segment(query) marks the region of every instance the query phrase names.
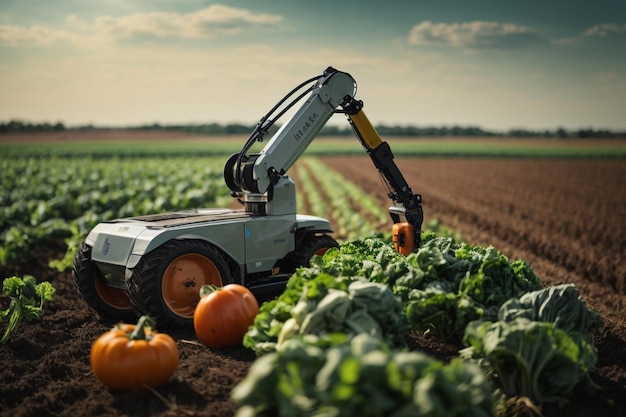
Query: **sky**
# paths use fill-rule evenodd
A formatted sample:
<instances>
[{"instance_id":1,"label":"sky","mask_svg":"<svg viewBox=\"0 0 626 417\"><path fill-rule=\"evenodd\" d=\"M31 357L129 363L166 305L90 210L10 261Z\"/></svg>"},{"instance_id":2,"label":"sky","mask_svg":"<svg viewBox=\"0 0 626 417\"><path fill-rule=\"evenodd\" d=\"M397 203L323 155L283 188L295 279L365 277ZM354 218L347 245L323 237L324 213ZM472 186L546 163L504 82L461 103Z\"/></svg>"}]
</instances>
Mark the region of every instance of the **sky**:
<instances>
[{"instance_id":1,"label":"sky","mask_svg":"<svg viewBox=\"0 0 626 417\"><path fill-rule=\"evenodd\" d=\"M626 1L622 0L403 0L328 0L306 1L284 0L98 0L1 0L0 5L0 122L15 120L109 127L149 124L255 123L283 96L301 82L322 73L328 65L351 74L358 83L357 98L364 101L364 112L374 125L431 126L474 126L489 130L579 128L626 130ZM345 116L335 115L330 123L345 124Z\"/></svg>"}]
</instances>

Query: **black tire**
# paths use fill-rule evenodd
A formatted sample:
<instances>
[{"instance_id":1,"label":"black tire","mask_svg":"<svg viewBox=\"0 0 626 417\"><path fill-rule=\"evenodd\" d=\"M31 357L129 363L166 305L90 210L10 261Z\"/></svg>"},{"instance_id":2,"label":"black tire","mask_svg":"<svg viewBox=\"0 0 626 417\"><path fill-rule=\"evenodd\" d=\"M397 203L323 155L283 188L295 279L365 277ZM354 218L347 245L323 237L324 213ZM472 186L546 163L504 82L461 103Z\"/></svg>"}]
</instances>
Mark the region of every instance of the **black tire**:
<instances>
[{"instance_id":1,"label":"black tire","mask_svg":"<svg viewBox=\"0 0 626 417\"><path fill-rule=\"evenodd\" d=\"M227 264L215 248L206 242L198 240L173 240L167 242L151 252L143 256L133 271L129 283L129 294L130 300L137 314L142 315L148 315L155 320L158 328L193 327L193 314L200 298L199 292L202 285L207 284L222 286L233 282Z\"/></svg>"},{"instance_id":2,"label":"black tire","mask_svg":"<svg viewBox=\"0 0 626 417\"><path fill-rule=\"evenodd\" d=\"M334 238L325 234L308 234L302 241L297 249L286 256L280 263L280 269L281 273L293 273L297 268L302 266L306 267L310 266L310 260L316 255L322 256L328 249L340 246Z\"/></svg>"},{"instance_id":3,"label":"black tire","mask_svg":"<svg viewBox=\"0 0 626 417\"><path fill-rule=\"evenodd\" d=\"M83 241L79 247L73 263L72 277L81 298L95 311L102 317L116 321L132 322L136 322L137 318L135 314L127 292L122 289L110 287L105 285L103 275L91 259L92 248Z\"/></svg>"}]
</instances>

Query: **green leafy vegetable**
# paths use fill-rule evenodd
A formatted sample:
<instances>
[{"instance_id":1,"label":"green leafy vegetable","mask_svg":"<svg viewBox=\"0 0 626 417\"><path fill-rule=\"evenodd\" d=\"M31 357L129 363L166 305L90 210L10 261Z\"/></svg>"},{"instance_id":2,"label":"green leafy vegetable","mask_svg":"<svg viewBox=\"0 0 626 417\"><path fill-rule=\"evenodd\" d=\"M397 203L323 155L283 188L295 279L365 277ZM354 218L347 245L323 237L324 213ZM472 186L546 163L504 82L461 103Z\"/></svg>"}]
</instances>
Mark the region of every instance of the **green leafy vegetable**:
<instances>
[{"instance_id":1,"label":"green leafy vegetable","mask_svg":"<svg viewBox=\"0 0 626 417\"><path fill-rule=\"evenodd\" d=\"M468 411L459 389L477 386L467 381L479 378L464 365L475 361L490 375L499 392L510 398L527 398L535 404L567 402L575 387L584 384L595 386L588 375L598 356L589 339L589 331L599 323L599 316L585 307L572 285L542 289L538 278L526 261L512 261L495 248L456 243L450 238L424 234L420 250L405 257L396 253L388 242L376 237L350 242L312 259L310 268L299 268L288 282L287 290L275 300L263 304L255 322L244 338L244 344L260 355L272 355L264 361L263 382L254 382L257 391L246 396L239 389L237 399L243 404L239 415L308 415L323 416L379 414L397 417L408 415L489 415L481 406ZM432 332L442 339L457 338L468 347L462 351L459 368L427 365L428 371L407 365L408 357L390 351L405 346L406 325L419 332ZM479 389L471 394L477 405L485 397ZM368 399L369 408L363 408L363 399ZM243 385L251 389L249 380Z\"/></svg>"},{"instance_id":2,"label":"green leafy vegetable","mask_svg":"<svg viewBox=\"0 0 626 417\"><path fill-rule=\"evenodd\" d=\"M252 327L244 337L244 346L251 348L258 354L263 354L279 348L284 342L292 338L307 335L323 335L337 333L343 334L348 338L357 334L365 333L385 341L393 346L404 346L408 329L401 302L386 285L367 281L358 277L333 277L323 272L312 279L305 280L303 276L306 270L302 269L291 277L286 291L274 301L262 305ZM320 339L324 341L333 339ZM297 300L294 293L298 294Z\"/></svg>"},{"instance_id":3,"label":"green leafy vegetable","mask_svg":"<svg viewBox=\"0 0 626 417\"><path fill-rule=\"evenodd\" d=\"M470 298L460 294L430 289L426 290L414 290L410 293L408 302L406 304L405 313L412 329L422 333L431 332L444 340L456 339L461 341L467 324L482 317L484 312L480 305Z\"/></svg>"},{"instance_id":4,"label":"green leafy vegetable","mask_svg":"<svg viewBox=\"0 0 626 417\"><path fill-rule=\"evenodd\" d=\"M303 339L289 339L279 350L260 357L253 363L248 374L232 391L232 398L240 407L236 415L240 417L282 416L378 416L485 417L490 416L493 402L492 388L486 376L476 365L455 359L449 364L445 364L421 352L398 351L391 348L379 339L366 334L359 334L345 343L334 345L324 349Z\"/></svg>"},{"instance_id":5,"label":"green leafy vegetable","mask_svg":"<svg viewBox=\"0 0 626 417\"><path fill-rule=\"evenodd\" d=\"M42 309L44 302L51 300L55 290L53 286L48 282L43 282L38 284L35 278L31 276L25 276L23 279L15 276L4 279L3 286L3 293L10 298L10 303L7 309L0 311L0 319L2 321L8 317L8 323L0 343L6 343L13 331L22 319L29 321L41 317L43 313Z\"/></svg>"},{"instance_id":6,"label":"green leafy vegetable","mask_svg":"<svg viewBox=\"0 0 626 417\"><path fill-rule=\"evenodd\" d=\"M412 329L421 332L433 332L443 339L462 338L466 325L475 319L496 320L499 307L511 297L518 296L528 291L540 288L539 280L527 263L520 260L512 262L503 254L492 247L473 246L465 243L456 243L449 237L425 235L422 247L405 259L409 266L404 274L395 280L394 292L399 295L405 304L407 318Z\"/></svg>"},{"instance_id":7,"label":"green leafy vegetable","mask_svg":"<svg viewBox=\"0 0 626 417\"><path fill-rule=\"evenodd\" d=\"M381 283L392 286L397 278L409 273L413 268L407 261L405 257L394 250L392 245L381 238L371 237L362 240L358 240L345 243L339 248L332 248L322 257L314 258L311 262L312 267L321 273L325 273L336 276L357 276L365 278L369 281Z\"/></svg>"},{"instance_id":8,"label":"green leafy vegetable","mask_svg":"<svg viewBox=\"0 0 626 417\"><path fill-rule=\"evenodd\" d=\"M459 291L487 307L495 306L499 307L510 298L519 296L530 291L540 289L540 281L524 261L509 262L506 256L490 246L484 256L476 273L468 275L461 280Z\"/></svg>"},{"instance_id":9,"label":"green leafy vegetable","mask_svg":"<svg viewBox=\"0 0 626 417\"><path fill-rule=\"evenodd\" d=\"M469 347L461 351L461 357L476 359L492 372L493 378L507 396L527 397L535 404L554 403L560 405L567 403L575 387L582 384L593 387L589 372L597 360L597 353L594 347L578 334L569 334L557 328L553 323L534 321L523 318L516 318L511 321L483 322L474 322L467 326L464 341Z\"/></svg>"},{"instance_id":10,"label":"green leafy vegetable","mask_svg":"<svg viewBox=\"0 0 626 417\"><path fill-rule=\"evenodd\" d=\"M596 312L589 309L581 298L577 289L574 284L562 284L527 293L518 298L513 298L504 303L499 310L498 316L500 320L510 321L521 316L530 320L551 322L558 328L570 333L577 332L588 341L590 332L602 323L601 316Z\"/></svg>"},{"instance_id":11,"label":"green leafy vegetable","mask_svg":"<svg viewBox=\"0 0 626 417\"><path fill-rule=\"evenodd\" d=\"M244 336L243 345L254 350L258 355L274 351L283 327L288 327L285 331L287 333L289 326L296 326L295 319L287 323L292 318L302 316L312 308L308 305L317 305L331 289L346 291L352 279L347 277L336 277L326 274L319 274L312 268L300 268L290 277L285 290L279 297L262 304L252 326ZM288 336L284 333L283 338ZM297 330L293 327L292 331Z\"/></svg>"}]
</instances>

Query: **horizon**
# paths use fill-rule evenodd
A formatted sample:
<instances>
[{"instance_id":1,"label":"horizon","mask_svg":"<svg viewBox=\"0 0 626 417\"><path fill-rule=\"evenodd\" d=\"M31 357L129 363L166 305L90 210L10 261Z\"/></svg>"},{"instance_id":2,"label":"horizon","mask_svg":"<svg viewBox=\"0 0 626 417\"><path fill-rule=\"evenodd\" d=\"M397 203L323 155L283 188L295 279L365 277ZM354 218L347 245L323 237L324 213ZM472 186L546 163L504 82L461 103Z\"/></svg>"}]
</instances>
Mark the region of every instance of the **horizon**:
<instances>
[{"instance_id":1,"label":"horizon","mask_svg":"<svg viewBox=\"0 0 626 417\"><path fill-rule=\"evenodd\" d=\"M560 126L547 129L530 129L520 128L505 130L484 129L474 125L420 125L401 124L391 125L382 124L373 126L381 135L392 136L438 137L442 136L469 137L497 137L508 136L524 138L556 136L560 138L622 138L626 136L626 130L584 128L570 129ZM256 124L226 123L168 124L155 123L151 124L110 126L89 124L68 126L61 121L36 123L20 120L12 120L6 123L0 121L0 134L81 131L134 131L175 132L213 136L228 135L243 135L248 134L254 130ZM342 136L349 135L353 132L350 126L327 126L322 127L319 136ZM278 122L273 129L277 129L282 125ZM13 123L19 126L9 126ZM223 132L218 129L228 130Z\"/></svg>"}]
</instances>

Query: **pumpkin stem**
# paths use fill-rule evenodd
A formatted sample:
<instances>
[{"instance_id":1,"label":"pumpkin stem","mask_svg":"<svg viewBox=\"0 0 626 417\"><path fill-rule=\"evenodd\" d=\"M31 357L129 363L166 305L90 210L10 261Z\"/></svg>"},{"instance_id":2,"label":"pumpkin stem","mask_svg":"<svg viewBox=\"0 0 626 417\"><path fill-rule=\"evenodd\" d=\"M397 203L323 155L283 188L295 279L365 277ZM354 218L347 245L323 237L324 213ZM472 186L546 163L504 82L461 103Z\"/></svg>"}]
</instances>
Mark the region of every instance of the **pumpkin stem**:
<instances>
[{"instance_id":1,"label":"pumpkin stem","mask_svg":"<svg viewBox=\"0 0 626 417\"><path fill-rule=\"evenodd\" d=\"M216 291L220 290L222 287L217 286L212 284L203 284L200 289L199 294L201 298L207 295Z\"/></svg>"},{"instance_id":2,"label":"pumpkin stem","mask_svg":"<svg viewBox=\"0 0 626 417\"><path fill-rule=\"evenodd\" d=\"M145 315L140 317L133 332L129 336L129 340L147 340L146 332L146 328L151 329L153 322L149 316Z\"/></svg>"}]
</instances>

